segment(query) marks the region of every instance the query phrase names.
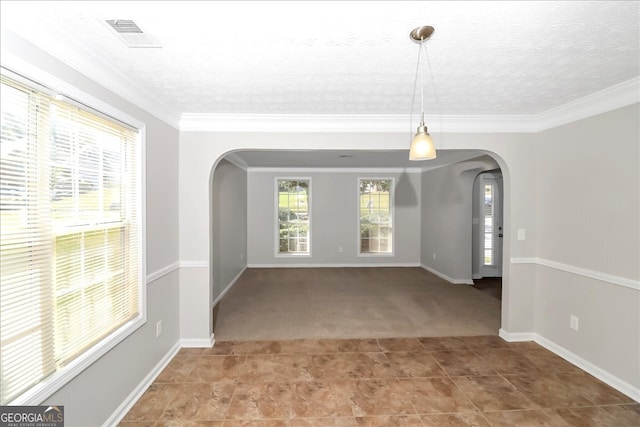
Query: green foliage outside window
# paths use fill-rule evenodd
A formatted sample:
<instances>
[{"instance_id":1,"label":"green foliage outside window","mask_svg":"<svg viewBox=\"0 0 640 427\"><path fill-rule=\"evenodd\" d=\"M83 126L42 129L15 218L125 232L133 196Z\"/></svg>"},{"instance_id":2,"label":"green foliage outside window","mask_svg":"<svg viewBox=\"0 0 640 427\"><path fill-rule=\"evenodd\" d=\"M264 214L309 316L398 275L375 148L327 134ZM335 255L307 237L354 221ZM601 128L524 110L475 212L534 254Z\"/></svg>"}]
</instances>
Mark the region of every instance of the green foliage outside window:
<instances>
[{"instance_id":1,"label":"green foliage outside window","mask_svg":"<svg viewBox=\"0 0 640 427\"><path fill-rule=\"evenodd\" d=\"M392 208L391 192L392 180L388 179L377 180L375 179L361 179L359 184L360 196L360 214L359 218L360 230L360 253L390 253L392 250L392 227L391 206Z\"/></svg>"},{"instance_id":2,"label":"green foliage outside window","mask_svg":"<svg viewBox=\"0 0 640 427\"><path fill-rule=\"evenodd\" d=\"M282 254L309 254L309 231L310 227L309 220L309 180L296 180L280 179L277 184L278 194L278 252Z\"/></svg>"}]
</instances>

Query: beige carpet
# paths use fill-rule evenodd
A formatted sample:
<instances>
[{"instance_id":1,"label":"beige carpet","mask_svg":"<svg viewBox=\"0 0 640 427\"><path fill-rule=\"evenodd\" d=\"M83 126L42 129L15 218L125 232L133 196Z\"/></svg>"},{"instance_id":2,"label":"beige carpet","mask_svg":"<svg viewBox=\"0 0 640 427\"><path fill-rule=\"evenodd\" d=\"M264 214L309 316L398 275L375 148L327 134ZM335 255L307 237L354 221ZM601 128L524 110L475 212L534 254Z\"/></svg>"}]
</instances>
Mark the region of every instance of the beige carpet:
<instances>
[{"instance_id":1,"label":"beige carpet","mask_svg":"<svg viewBox=\"0 0 640 427\"><path fill-rule=\"evenodd\" d=\"M326 339L497 335L500 325L500 300L467 285L453 285L420 268L283 268L279 269L247 269L220 303L214 333L217 341L246 340Z\"/></svg>"}]
</instances>

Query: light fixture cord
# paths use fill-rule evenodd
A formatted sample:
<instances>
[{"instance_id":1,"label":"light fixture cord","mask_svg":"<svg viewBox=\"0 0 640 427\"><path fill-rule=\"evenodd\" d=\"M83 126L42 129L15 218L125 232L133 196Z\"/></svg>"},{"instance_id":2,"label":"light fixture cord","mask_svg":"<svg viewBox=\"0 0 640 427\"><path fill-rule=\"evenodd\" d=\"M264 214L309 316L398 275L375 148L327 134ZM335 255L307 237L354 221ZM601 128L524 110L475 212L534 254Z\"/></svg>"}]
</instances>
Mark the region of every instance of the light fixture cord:
<instances>
[{"instance_id":1,"label":"light fixture cord","mask_svg":"<svg viewBox=\"0 0 640 427\"><path fill-rule=\"evenodd\" d=\"M434 74L432 70L427 50L427 46L423 43L425 51L425 58L432 85L434 98L437 111L439 117L440 131L442 133L442 123L443 117L441 109L441 105L440 103L434 78Z\"/></svg>"},{"instance_id":2,"label":"light fixture cord","mask_svg":"<svg viewBox=\"0 0 640 427\"><path fill-rule=\"evenodd\" d=\"M413 93L409 118L410 125L409 136L409 140L411 141L413 137L413 125L412 121L415 102L416 91L418 79L418 77L420 70L420 66L422 47L418 51L418 57L416 65L416 69L413 88ZM423 100L422 101L422 112L424 111ZM423 99L423 92L422 97Z\"/></svg>"},{"instance_id":3,"label":"light fixture cord","mask_svg":"<svg viewBox=\"0 0 640 427\"><path fill-rule=\"evenodd\" d=\"M424 67L423 65L421 72L421 120L420 125L424 127ZM421 53L424 48L424 40L422 37L420 45L420 51ZM420 61L420 52L419 54L419 63Z\"/></svg>"}]
</instances>

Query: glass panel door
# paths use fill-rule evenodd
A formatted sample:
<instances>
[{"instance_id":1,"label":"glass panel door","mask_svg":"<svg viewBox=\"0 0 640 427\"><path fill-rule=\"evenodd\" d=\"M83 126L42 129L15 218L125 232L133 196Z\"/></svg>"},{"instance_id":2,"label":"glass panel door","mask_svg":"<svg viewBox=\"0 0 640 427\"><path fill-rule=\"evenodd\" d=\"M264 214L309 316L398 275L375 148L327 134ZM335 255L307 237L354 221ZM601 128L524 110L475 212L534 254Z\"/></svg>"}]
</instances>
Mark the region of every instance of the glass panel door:
<instances>
[{"instance_id":1,"label":"glass panel door","mask_svg":"<svg viewBox=\"0 0 640 427\"><path fill-rule=\"evenodd\" d=\"M501 277L502 273L502 240L503 236L502 219L502 177L490 173L481 175L482 180L480 185L481 197L481 216L480 220L481 248L482 246L480 269L482 277Z\"/></svg>"}]
</instances>

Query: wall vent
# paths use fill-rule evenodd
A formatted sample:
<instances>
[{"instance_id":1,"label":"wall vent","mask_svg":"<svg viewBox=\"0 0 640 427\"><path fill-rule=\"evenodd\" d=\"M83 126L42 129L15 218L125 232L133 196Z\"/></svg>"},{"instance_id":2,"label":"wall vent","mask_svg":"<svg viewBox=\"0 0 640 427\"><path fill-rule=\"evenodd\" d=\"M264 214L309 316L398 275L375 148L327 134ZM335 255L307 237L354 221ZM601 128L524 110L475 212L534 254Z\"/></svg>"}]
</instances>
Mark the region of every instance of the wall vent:
<instances>
[{"instance_id":1,"label":"wall vent","mask_svg":"<svg viewBox=\"0 0 640 427\"><path fill-rule=\"evenodd\" d=\"M115 20L106 20L107 24L113 28L116 32L121 34L140 33L144 33L137 25L133 20L128 20L124 19L120 20L113 19Z\"/></svg>"},{"instance_id":2,"label":"wall vent","mask_svg":"<svg viewBox=\"0 0 640 427\"><path fill-rule=\"evenodd\" d=\"M129 48L158 48L162 47L158 40L146 33L131 19L112 19L103 21Z\"/></svg>"}]
</instances>

